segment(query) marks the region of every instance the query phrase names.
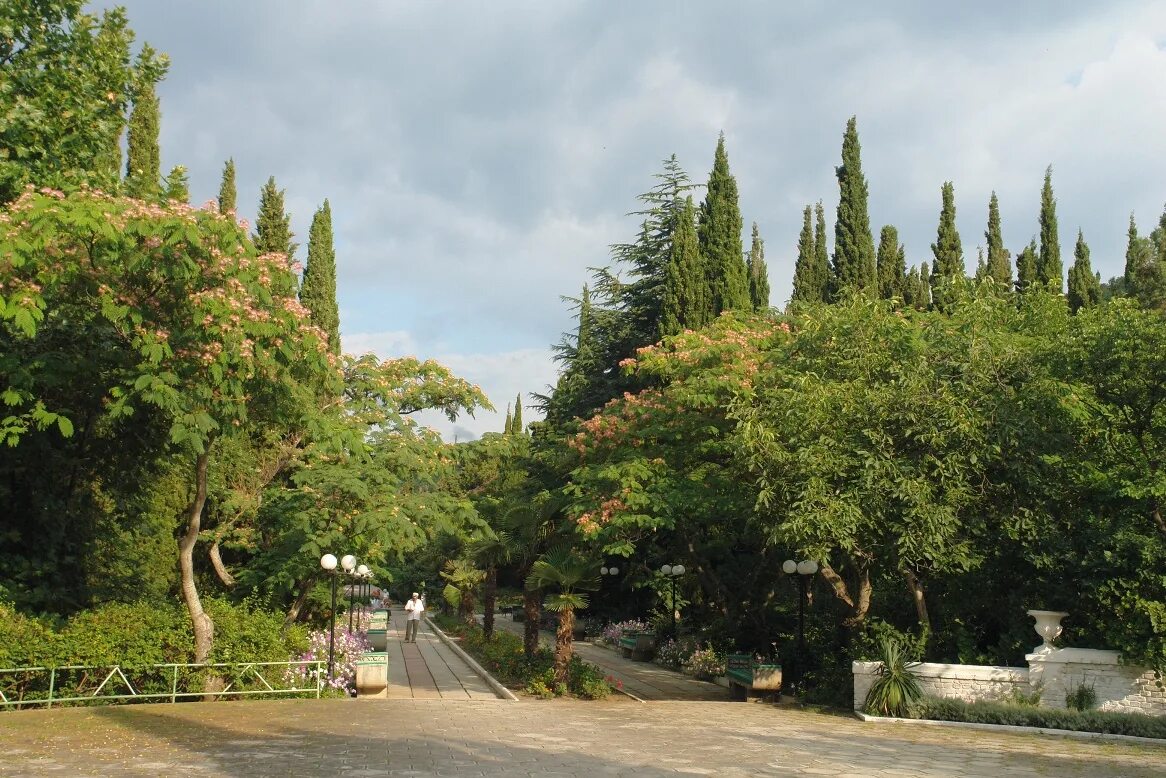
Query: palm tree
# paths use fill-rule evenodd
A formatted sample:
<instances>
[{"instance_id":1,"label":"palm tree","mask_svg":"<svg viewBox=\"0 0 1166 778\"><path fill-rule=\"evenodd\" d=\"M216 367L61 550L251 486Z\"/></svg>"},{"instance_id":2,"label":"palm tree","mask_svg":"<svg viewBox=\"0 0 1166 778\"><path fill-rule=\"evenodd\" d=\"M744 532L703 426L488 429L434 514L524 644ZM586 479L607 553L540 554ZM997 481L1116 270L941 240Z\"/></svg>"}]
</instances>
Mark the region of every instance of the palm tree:
<instances>
[{"instance_id":1,"label":"palm tree","mask_svg":"<svg viewBox=\"0 0 1166 778\"><path fill-rule=\"evenodd\" d=\"M515 541L509 533L499 530L490 537L477 540L470 544L468 551L469 555L486 568L482 594L484 616L483 621L483 632L486 639L490 639L493 633L497 587L497 573L499 565L505 565L516 552Z\"/></svg>"},{"instance_id":2,"label":"palm tree","mask_svg":"<svg viewBox=\"0 0 1166 778\"><path fill-rule=\"evenodd\" d=\"M521 577L528 577L535 562L548 546L560 514L564 497L546 492L522 495L500 518L500 530L510 537L512 546L511 559ZM537 652L539 637L539 624L541 616L541 591L526 589L523 594L524 632L524 655L530 659Z\"/></svg>"},{"instance_id":3,"label":"palm tree","mask_svg":"<svg viewBox=\"0 0 1166 778\"><path fill-rule=\"evenodd\" d=\"M475 626L474 609L474 593L476 588L486 577L486 572L476 567L472 559L463 558L448 561L440 575L448 582L443 593L446 600L452 604L457 605L460 617L469 626Z\"/></svg>"},{"instance_id":4,"label":"palm tree","mask_svg":"<svg viewBox=\"0 0 1166 778\"><path fill-rule=\"evenodd\" d=\"M566 546L559 546L550 550L534 563L526 580L526 591L539 591L553 587L558 591L547 598L545 608L560 615L556 635L554 665L554 676L556 684L566 684L568 667L572 654L572 637L576 609L587 608L588 600L583 591L593 591L599 588L600 581L595 563Z\"/></svg>"}]
</instances>

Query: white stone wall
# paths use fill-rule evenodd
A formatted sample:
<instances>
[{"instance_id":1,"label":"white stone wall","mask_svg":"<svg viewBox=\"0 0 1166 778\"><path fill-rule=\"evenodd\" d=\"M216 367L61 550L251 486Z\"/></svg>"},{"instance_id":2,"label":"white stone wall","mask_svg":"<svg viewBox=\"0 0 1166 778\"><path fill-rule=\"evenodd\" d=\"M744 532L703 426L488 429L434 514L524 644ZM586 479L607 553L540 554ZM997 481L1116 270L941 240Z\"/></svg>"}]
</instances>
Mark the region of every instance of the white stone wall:
<instances>
[{"instance_id":1,"label":"white stone wall","mask_svg":"<svg viewBox=\"0 0 1166 778\"><path fill-rule=\"evenodd\" d=\"M1142 713L1152 715L1166 715L1166 690L1158 688L1152 671L1120 664L1118 652L1068 648L1037 651L1026 656L1029 668L1020 668L922 663L910 667L918 679L925 695L944 698L957 698L968 702L982 700L1001 701L1010 699L1016 689L1026 694L1038 688L1041 692L1040 706L1065 709L1067 696L1083 684L1095 688L1099 710ZM861 709L882 663L876 662L854 662L854 709Z\"/></svg>"},{"instance_id":2,"label":"white stone wall","mask_svg":"<svg viewBox=\"0 0 1166 778\"><path fill-rule=\"evenodd\" d=\"M925 695L943 698L956 698L969 702L985 700L996 701L1010 699L1015 688L1027 694L1029 690L1029 669L1017 668L931 663L920 663L911 666L911 670L916 676ZM876 678L882 662L854 662L854 707L857 711L863 707L867 695Z\"/></svg>"}]
</instances>

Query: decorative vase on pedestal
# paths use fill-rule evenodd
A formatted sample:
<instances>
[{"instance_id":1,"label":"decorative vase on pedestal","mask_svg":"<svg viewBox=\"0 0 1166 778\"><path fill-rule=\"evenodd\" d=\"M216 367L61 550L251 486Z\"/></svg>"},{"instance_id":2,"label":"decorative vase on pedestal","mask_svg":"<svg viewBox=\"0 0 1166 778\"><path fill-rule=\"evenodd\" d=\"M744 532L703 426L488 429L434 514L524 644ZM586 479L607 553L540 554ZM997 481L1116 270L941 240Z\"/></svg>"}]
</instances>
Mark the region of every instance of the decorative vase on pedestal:
<instances>
[{"instance_id":1,"label":"decorative vase on pedestal","mask_svg":"<svg viewBox=\"0 0 1166 778\"><path fill-rule=\"evenodd\" d=\"M1069 615L1069 613L1058 611L1028 610L1027 614L1035 619L1034 629L1043 641L1042 645L1035 649L1033 653L1047 653L1056 649L1051 643L1062 633L1061 620Z\"/></svg>"}]
</instances>

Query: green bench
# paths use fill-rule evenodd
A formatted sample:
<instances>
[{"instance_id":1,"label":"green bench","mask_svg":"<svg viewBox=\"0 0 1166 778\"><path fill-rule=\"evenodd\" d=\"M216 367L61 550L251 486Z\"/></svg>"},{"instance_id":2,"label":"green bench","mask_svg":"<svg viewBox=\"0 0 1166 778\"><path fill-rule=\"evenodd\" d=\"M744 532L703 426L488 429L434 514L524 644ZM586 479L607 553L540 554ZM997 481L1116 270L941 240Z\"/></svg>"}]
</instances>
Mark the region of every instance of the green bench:
<instances>
[{"instance_id":1,"label":"green bench","mask_svg":"<svg viewBox=\"0 0 1166 778\"><path fill-rule=\"evenodd\" d=\"M637 653L639 659L647 660L655 650L655 634L651 632L628 632L621 635L618 644L621 654L628 658L637 659Z\"/></svg>"},{"instance_id":2,"label":"green bench","mask_svg":"<svg viewBox=\"0 0 1166 778\"><path fill-rule=\"evenodd\" d=\"M780 665L755 663L752 656L747 654L730 654L726 661L726 678L736 699L747 699L751 691L775 693L780 691L782 683L782 670Z\"/></svg>"}]
</instances>

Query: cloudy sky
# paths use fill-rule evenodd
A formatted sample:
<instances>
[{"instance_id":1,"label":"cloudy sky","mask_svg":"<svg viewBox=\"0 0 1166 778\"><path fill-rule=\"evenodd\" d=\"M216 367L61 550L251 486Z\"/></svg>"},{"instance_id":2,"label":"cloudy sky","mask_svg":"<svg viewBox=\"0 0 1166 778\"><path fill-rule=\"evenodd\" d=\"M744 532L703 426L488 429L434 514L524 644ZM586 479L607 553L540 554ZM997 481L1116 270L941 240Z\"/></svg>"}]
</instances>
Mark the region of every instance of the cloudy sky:
<instances>
[{"instance_id":1,"label":"cloudy sky","mask_svg":"<svg viewBox=\"0 0 1166 778\"><path fill-rule=\"evenodd\" d=\"M463 440L501 427L501 415L517 393L541 391L556 378L549 348L573 322L560 296L577 294L593 266L607 264L609 244L634 238L636 222L625 215L672 152L697 182L707 178L718 133L723 130L746 224L756 220L765 239L775 306L788 299L802 206L821 199L831 215L838 199L834 174L846 119L857 114L874 231L887 222L898 226L912 264L931 257L943 181L954 181L965 256L973 269L992 189L1000 196L1006 245L1015 252L1035 234L1042 172L1053 165L1063 252L1069 264L1077 228L1083 229L1103 279L1121 273L1128 214L1149 230L1166 203L1166 3L1150 0L982 2L583 2L579 0L468 1L122 0L139 37L172 56L170 75L161 86L163 166L187 165L195 203L215 197L225 158L237 161L241 215L253 220L261 184L272 174L283 189L301 243L316 207L328 197L334 214L344 350L437 358L484 388L499 411L434 426Z\"/></svg>"}]
</instances>

